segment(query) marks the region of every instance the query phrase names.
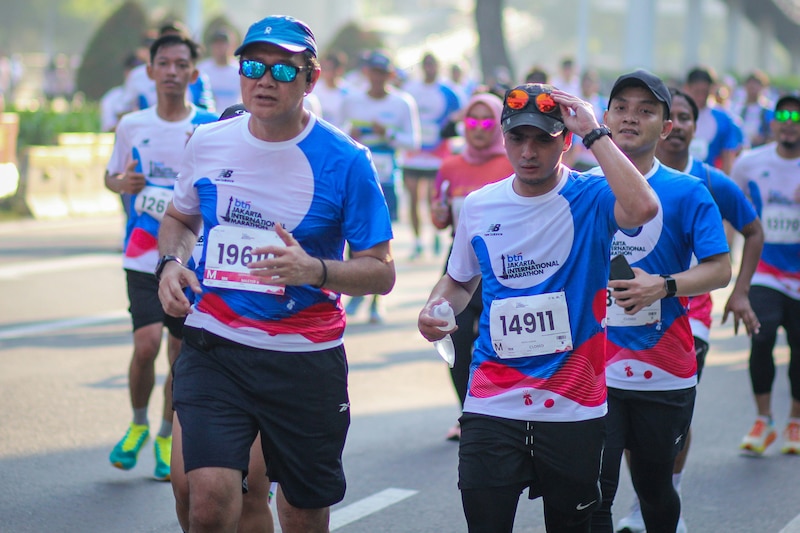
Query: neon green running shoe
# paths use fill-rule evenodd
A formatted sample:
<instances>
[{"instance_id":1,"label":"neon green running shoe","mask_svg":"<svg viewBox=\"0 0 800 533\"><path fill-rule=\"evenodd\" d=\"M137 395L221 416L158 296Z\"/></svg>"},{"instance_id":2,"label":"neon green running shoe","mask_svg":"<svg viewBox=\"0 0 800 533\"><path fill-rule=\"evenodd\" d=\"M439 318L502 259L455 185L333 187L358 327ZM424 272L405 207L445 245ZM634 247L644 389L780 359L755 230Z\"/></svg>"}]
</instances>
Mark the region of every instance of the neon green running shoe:
<instances>
[{"instance_id":1,"label":"neon green running shoe","mask_svg":"<svg viewBox=\"0 0 800 533\"><path fill-rule=\"evenodd\" d=\"M172 445L172 436L166 437L156 436L154 444L155 462L156 464L154 474L154 478L159 481L170 481L170 465Z\"/></svg>"},{"instance_id":2,"label":"neon green running shoe","mask_svg":"<svg viewBox=\"0 0 800 533\"><path fill-rule=\"evenodd\" d=\"M131 470L136 464L139 452L149 436L149 429L147 425L138 425L132 422L124 437L117 444L111 452L109 458L112 465L123 470Z\"/></svg>"}]
</instances>

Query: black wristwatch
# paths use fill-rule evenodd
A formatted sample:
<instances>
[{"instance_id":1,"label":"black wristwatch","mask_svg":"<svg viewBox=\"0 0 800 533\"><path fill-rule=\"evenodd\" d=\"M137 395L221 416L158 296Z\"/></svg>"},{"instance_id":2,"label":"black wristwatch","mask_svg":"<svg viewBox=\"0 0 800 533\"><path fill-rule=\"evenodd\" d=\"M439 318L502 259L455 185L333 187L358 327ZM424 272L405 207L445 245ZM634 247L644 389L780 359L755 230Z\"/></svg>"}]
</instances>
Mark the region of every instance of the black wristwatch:
<instances>
[{"instance_id":1,"label":"black wristwatch","mask_svg":"<svg viewBox=\"0 0 800 533\"><path fill-rule=\"evenodd\" d=\"M662 274L661 277L664 278L664 286L666 293L666 298L674 297L677 292L677 287L676 280L672 277L670 275L666 275Z\"/></svg>"},{"instance_id":2,"label":"black wristwatch","mask_svg":"<svg viewBox=\"0 0 800 533\"><path fill-rule=\"evenodd\" d=\"M183 267L183 262L179 257L172 255L163 255L159 260L155 269L154 273L157 281L160 281L161 275L167 263L174 261Z\"/></svg>"},{"instance_id":3,"label":"black wristwatch","mask_svg":"<svg viewBox=\"0 0 800 533\"><path fill-rule=\"evenodd\" d=\"M592 130L587 134L583 137L582 141L584 145L587 149L590 149L591 145L602 136L607 136L611 137L611 132L609 128L604 125L599 125L601 126Z\"/></svg>"}]
</instances>

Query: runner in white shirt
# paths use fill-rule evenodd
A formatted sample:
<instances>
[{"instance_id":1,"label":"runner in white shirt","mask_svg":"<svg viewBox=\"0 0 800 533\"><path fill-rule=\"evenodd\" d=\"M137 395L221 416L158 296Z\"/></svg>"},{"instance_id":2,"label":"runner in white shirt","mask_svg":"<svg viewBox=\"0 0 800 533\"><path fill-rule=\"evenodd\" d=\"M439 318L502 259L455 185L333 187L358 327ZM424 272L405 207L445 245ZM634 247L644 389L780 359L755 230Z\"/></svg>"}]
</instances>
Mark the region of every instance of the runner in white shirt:
<instances>
[{"instance_id":1,"label":"runner in white shirt","mask_svg":"<svg viewBox=\"0 0 800 533\"><path fill-rule=\"evenodd\" d=\"M215 104L215 109L220 112L235 104L241 102L241 98L238 63L231 53L230 37L227 31L220 30L211 37L210 50L210 57L198 62L198 70L205 73L209 79Z\"/></svg>"},{"instance_id":2,"label":"runner in white shirt","mask_svg":"<svg viewBox=\"0 0 800 533\"><path fill-rule=\"evenodd\" d=\"M321 74L320 81L315 87L313 92L320 101L322 112L322 118L339 128L343 127L344 121L342 110L344 100L349 91L342 77L347 60L345 54L338 52L330 52L321 59Z\"/></svg>"},{"instance_id":3,"label":"runner in white shirt","mask_svg":"<svg viewBox=\"0 0 800 533\"><path fill-rule=\"evenodd\" d=\"M369 148L389 209L391 221L397 220L397 197L395 189L395 179L397 164L397 156L400 150L414 150L420 147L420 127L416 103L410 95L392 86L390 81L394 74L394 67L388 53L378 50L373 50L364 59L363 73L369 82L369 86L366 92L352 92L345 97L342 105L341 116L344 122L343 127L348 134ZM373 295L370 308L370 323L381 323L382 319L379 309L378 296ZM363 300L362 296L353 297L346 307L347 315L354 316Z\"/></svg>"},{"instance_id":4,"label":"runner in white shirt","mask_svg":"<svg viewBox=\"0 0 800 533\"><path fill-rule=\"evenodd\" d=\"M160 349L164 326L169 330L167 354L171 365L175 360L180 349L183 320L166 316L157 296L157 280L153 273L158 259L157 235L161 220L170 201L184 146L198 124L215 121L217 116L198 109L186 99L186 87L196 76L197 45L184 37L169 35L157 39L151 47L151 65L146 67L156 86L158 102L155 106L125 115L117 128L115 144L105 177L105 185L114 192L131 194L130 212L124 249L123 266L126 274L133 329L134 353L129 367L128 380L133 419L126 434L112 450L108 460L117 468L128 470L136 465L139 453L149 436L148 405L155 379L155 361ZM156 466L154 476L157 480L169 480L172 439L172 379L170 374L165 381L163 419L155 441Z\"/></svg>"}]
</instances>

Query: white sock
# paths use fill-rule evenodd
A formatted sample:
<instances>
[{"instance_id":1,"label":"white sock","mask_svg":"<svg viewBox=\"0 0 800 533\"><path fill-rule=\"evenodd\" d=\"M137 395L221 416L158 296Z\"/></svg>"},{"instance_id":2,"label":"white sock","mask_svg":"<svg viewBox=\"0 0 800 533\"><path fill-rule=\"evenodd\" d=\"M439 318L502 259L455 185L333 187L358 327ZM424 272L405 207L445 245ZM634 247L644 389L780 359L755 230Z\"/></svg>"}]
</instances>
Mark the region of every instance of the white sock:
<instances>
[{"instance_id":1,"label":"white sock","mask_svg":"<svg viewBox=\"0 0 800 533\"><path fill-rule=\"evenodd\" d=\"M681 486L682 472L678 472L680 473L673 473L672 480L672 481L673 486L680 497L681 494Z\"/></svg>"}]
</instances>

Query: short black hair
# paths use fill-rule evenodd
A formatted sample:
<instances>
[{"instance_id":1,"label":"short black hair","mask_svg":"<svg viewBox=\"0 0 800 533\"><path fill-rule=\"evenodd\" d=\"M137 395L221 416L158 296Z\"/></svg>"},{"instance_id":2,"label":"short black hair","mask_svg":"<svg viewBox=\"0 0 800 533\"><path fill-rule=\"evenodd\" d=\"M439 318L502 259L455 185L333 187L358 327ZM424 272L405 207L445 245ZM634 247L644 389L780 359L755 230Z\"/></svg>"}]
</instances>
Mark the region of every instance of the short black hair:
<instances>
[{"instance_id":1,"label":"short black hair","mask_svg":"<svg viewBox=\"0 0 800 533\"><path fill-rule=\"evenodd\" d=\"M346 67L348 59L346 54L344 52L336 50L337 51L329 51L322 57L323 61L328 61L332 63L335 69L342 68Z\"/></svg>"},{"instance_id":2,"label":"short black hair","mask_svg":"<svg viewBox=\"0 0 800 533\"><path fill-rule=\"evenodd\" d=\"M182 44L188 47L190 52L190 56L193 62L196 62L199 57L199 46L192 40L185 36L173 34L168 34L160 37L154 41L150 47L150 60L153 64L156 55L160 48L178 45Z\"/></svg>"},{"instance_id":3,"label":"short black hair","mask_svg":"<svg viewBox=\"0 0 800 533\"><path fill-rule=\"evenodd\" d=\"M703 82L711 84L715 83L716 76L713 70L709 67L698 66L691 69L687 74L686 83L690 84L698 82Z\"/></svg>"},{"instance_id":4,"label":"short black hair","mask_svg":"<svg viewBox=\"0 0 800 533\"><path fill-rule=\"evenodd\" d=\"M162 36L166 34L178 34L187 37L187 38L191 36L191 33L188 27L182 22L177 20L167 21L160 26L158 32L159 36Z\"/></svg>"},{"instance_id":5,"label":"short black hair","mask_svg":"<svg viewBox=\"0 0 800 533\"><path fill-rule=\"evenodd\" d=\"M669 90L671 95L674 103L675 97L680 97L685 99L688 103L692 111L693 120L696 124L699 117L699 109L695 101L690 95L683 91L672 86Z\"/></svg>"},{"instance_id":6,"label":"short black hair","mask_svg":"<svg viewBox=\"0 0 800 533\"><path fill-rule=\"evenodd\" d=\"M526 83L540 83L545 84L549 83L549 77L547 73L544 69L540 67L535 65L526 73L525 79Z\"/></svg>"},{"instance_id":7,"label":"short black hair","mask_svg":"<svg viewBox=\"0 0 800 533\"><path fill-rule=\"evenodd\" d=\"M757 69L753 71L746 77L745 82L752 80L756 81L765 87L769 86L769 77L762 71Z\"/></svg>"}]
</instances>

